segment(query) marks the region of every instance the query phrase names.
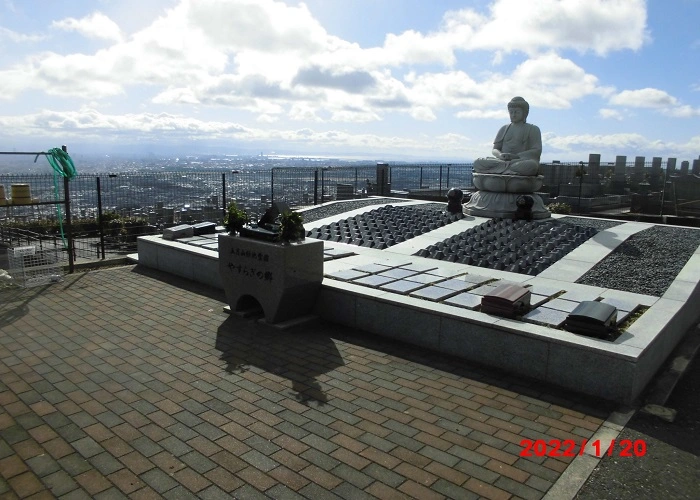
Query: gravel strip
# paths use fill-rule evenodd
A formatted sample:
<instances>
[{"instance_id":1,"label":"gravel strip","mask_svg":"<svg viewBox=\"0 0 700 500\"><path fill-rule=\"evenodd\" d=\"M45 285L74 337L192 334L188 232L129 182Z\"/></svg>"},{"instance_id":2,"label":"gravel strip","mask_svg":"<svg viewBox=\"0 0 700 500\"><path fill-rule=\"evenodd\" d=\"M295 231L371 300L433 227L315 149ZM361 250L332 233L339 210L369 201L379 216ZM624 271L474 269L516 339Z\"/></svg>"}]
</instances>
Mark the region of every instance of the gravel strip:
<instances>
[{"instance_id":1,"label":"gravel strip","mask_svg":"<svg viewBox=\"0 0 700 500\"><path fill-rule=\"evenodd\" d=\"M388 198L370 198L366 199L346 201L334 203L308 209L300 212L303 216L304 223L312 222L329 217L368 206L400 203L404 203L415 200Z\"/></svg>"},{"instance_id":2,"label":"gravel strip","mask_svg":"<svg viewBox=\"0 0 700 500\"><path fill-rule=\"evenodd\" d=\"M599 219L593 219L577 217L566 217L557 219L559 221L565 223L583 227L591 227L600 230L604 230L620 225L624 223L623 221L615 221Z\"/></svg>"},{"instance_id":3,"label":"gravel strip","mask_svg":"<svg viewBox=\"0 0 700 500\"><path fill-rule=\"evenodd\" d=\"M662 296L688 261L700 244L700 230L676 227L654 226L630 237L579 279L577 283L608 288L653 296Z\"/></svg>"}]
</instances>

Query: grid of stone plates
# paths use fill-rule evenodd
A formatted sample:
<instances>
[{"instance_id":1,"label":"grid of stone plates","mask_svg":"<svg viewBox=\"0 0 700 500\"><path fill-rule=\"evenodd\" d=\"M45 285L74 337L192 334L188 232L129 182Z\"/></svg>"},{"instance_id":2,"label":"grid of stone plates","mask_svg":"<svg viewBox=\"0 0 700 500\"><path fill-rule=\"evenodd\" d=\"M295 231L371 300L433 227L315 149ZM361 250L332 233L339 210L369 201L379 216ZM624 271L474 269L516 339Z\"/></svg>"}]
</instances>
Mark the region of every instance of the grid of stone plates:
<instances>
[{"instance_id":1,"label":"grid of stone plates","mask_svg":"<svg viewBox=\"0 0 700 500\"><path fill-rule=\"evenodd\" d=\"M327 278L343 281L384 291L473 310L479 310L483 296L500 285L509 282L471 273L446 271L435 266L405 262L395 265L376 263L362 265L326 274ZM597 293L585 291L568 291L558 287L540 285L526 286L531 289L531 310L520 318L524 321L549 327L556 328L561 326L571 311L583 301L597 300L614 305L618 309L617 324L621 324L640 306L639 302L612 298L600 298Z\"/></svg>"}]
</instances>

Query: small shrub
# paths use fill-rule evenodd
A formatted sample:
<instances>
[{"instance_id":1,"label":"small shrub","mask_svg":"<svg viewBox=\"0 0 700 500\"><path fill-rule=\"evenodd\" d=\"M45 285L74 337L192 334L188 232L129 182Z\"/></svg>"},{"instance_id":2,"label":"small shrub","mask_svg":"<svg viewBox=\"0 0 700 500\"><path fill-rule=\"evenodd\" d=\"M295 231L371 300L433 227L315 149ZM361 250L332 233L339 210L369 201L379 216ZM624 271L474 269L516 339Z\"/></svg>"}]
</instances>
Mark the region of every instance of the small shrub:
<instances>
[{"instance_id":1,"label":"small shrub","mask_svg":"<svg viewBox=\"0 0 700 500\"><path fill-rule=\"evenodd\" d=\"M548 210L552 213L561 214L571 214L571 206L566 203L552 203L547 206Z\"/></svg>"},{"instance_id":2,"label":"small shrub","mask_svg":"<svg viewBox=\"0 0 700 500\"><path fill-rule=\"evenodd\" d=\"M243 226L248 223L249 219L245 211L237 207L236 203L232 201L229 203L226 214L224 218L224 225L228 232L233 234L240 231Z\"/></svg>"},{"instance_id":3,"label":"small shrub","mask_svg":"<svg viewBox=\"0 0 700 500\"><path fill-rule=\"evenodd\" d=\"M298 212L290 211L284 211L280 217L280 239L283 243L287 243L304 239L303 217Z\"/></svg>"}]
</instances>

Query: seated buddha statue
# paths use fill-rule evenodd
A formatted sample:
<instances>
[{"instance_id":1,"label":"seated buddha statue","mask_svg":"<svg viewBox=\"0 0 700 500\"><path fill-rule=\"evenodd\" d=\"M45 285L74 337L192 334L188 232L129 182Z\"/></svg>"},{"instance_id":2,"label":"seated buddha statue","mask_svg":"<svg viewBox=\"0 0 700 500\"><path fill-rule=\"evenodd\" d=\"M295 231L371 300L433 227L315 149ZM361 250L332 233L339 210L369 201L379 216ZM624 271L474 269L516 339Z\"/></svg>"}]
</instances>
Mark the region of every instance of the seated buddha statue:
<instances>
[{"instance_id":1,"label":"seated buddha statue","mask_svg":"<svg viewBox=\"0 0 700 500\"><path fill-rule=\"evenodd\" d=\"M477 159L474 163L474 172L488 174L531 176L537 175L539 170L539 162L542 150L541 132L537 126L525 122L529 112L529 104L521 97L515 97L507 104L511 123L503 126L498 132L495 139L491 157Z\"/></svg>"}]
</instances>

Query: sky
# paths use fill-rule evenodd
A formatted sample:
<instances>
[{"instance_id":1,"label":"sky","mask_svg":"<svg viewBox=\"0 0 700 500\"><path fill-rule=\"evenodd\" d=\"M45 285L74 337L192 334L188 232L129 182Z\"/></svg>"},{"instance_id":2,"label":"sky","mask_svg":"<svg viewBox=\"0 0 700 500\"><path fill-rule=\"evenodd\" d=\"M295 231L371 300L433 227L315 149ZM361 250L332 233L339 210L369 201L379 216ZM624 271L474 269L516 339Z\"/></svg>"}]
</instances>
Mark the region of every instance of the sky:
<instances>
[{"instance_id":1,"label":"sky","mask_svg":"<svg viewBox=\"0 0 700 500\"><path fill-rule=\"evenodd\" d=\"M496 131L509 120L506 105L513 96L522 96L531 104L527 121L540 127L543 139L542 161L581 161L593 152L612 162L617 155L694 159L700 154L700 0L304 0L0 0L0 151L39 151L66 144L71 152L186 154L283 154L392 160L467 161L490 155Z\"/></svg>"}]
</instances>

